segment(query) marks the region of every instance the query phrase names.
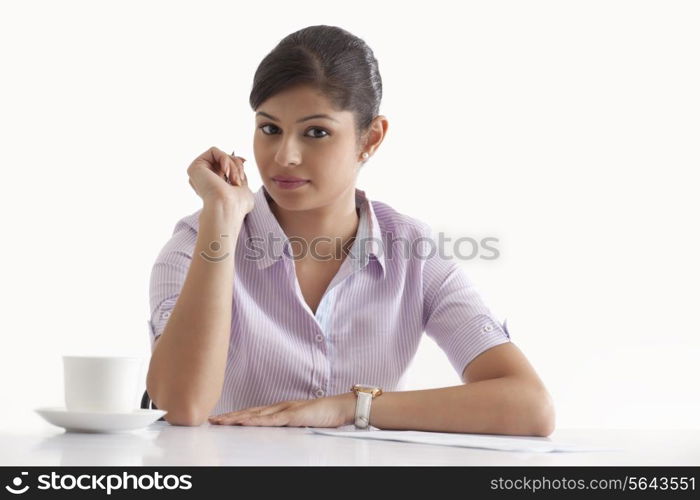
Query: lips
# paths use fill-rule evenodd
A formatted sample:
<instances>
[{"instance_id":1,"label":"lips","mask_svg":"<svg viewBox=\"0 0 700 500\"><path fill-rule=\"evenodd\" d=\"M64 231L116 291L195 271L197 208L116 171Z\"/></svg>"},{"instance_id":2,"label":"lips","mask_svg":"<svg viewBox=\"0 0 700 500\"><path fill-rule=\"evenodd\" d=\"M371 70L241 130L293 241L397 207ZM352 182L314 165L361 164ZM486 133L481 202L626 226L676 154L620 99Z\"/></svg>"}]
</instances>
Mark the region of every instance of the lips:
<instances>
[{"instance_id":1,"label":"lips","mask_svg":"<svg viewBox=\"0 0 700 500\"><path fill-rule=\"evenodd\" d=\"M279 175L272 178L273 181L279 189L286 190L295 190L303 187L309 184L310 182L309 180L291 176L283 176Z\"/></svg>"},{"instance_id":2,"label":"lips","mask_svg":"<svg viewBox=\"0 0 700 500\"><path fill-rule=\"evenodd\" d=\"M309 179L305 179L297 177L291 176L282 175L278 175L273 177L272 178L272 179L280 182L304 182L308 180Z\"/></svg>"}]
</instances>

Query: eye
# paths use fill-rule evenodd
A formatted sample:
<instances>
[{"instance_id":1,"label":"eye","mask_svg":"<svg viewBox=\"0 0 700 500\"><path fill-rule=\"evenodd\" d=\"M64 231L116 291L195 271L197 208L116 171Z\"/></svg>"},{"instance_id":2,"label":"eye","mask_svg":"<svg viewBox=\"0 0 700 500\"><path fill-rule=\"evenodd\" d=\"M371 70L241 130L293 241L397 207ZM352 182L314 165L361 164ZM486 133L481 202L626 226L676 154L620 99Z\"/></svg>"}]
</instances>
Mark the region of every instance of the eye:
<instances>
[{"instance_id":1,"label":"eye","mask_svg":"<svg viewBox=\"0 0 700 500\"><path fill-rule=\"evenodd\" d=\"M258 127L260 129L264 131L262 132L266 134L264 135L272 135L271 133L267 132L265 132L265 127L269 127L278 128L273 125L269 124L265 124Z\"/></svg>"},{"instance_id":2,"label":"eye","mask_svg":"<svg viewBox=\"0 0 700 500\"><path fill-rule=\"evenodd\" d=\"M317 127L313 127L308 130L315 130L321 132L322 132L326 135L318 136L313 136L313 138L321 138L325 137L329 135L326 130Z\"/></svg>"},{"instance_id":3,"label":"eye","mask_svg":"<svg viewBox=\"0 0 700 500\"><path fill-rule=\"evenodd\" d=\"M310 127L307 131L315 130L316 131L321 132L325 135L313 135L308 137L318 139L323 138L330 135L327 131L321 128L317 127ZM274 130L279 128L272 124L264 124L258 127L258 128L262 130L265 135L274 135L275 133L274 131L272 132L265 131L265 127L272 127Z\"/></svg>"}]
</instances>

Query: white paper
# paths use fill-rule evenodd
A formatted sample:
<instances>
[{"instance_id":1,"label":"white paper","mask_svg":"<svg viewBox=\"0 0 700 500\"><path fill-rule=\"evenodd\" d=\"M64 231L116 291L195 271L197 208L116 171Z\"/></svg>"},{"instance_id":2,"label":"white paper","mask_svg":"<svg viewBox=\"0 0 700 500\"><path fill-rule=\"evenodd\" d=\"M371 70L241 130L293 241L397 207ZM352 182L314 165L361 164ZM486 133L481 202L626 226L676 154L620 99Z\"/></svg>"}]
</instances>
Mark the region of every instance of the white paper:
<instances>
[{"instance_id":1,"label":"white paper","mask_svg":"<svg viewBox=\"0 0 700 500\"><path fill-rule=\"evenodd\" d=\"M336 428L317 428L307 427L311 432L330 436L399 441L417 443L508 451L543 452L573 452L596 451L618 451L607 448L591 447L584 445L556 442L548 438L540 438L529 436L515 436L433 432L394 430L381 430L372 426L367 430L356 429L353 424Z\"/></svg>"}]
</instances>

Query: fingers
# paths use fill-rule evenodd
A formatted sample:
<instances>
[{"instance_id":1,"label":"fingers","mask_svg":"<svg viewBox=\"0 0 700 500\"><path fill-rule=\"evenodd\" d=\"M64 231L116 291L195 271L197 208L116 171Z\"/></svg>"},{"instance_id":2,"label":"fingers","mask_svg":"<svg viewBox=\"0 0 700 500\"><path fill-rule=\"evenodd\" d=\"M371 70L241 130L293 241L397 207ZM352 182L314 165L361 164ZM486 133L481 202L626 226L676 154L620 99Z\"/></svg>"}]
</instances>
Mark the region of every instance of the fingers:
<instances>
[{"instance_id":1,"label":"fingers","mask_svg":"<svg viewBox=\"0 0 700 500\"><path fill-rule=\"evenodd\" d=\"M210 165L210 169L212 170L229 184L233 185L242 186L247 184L247 177L245 174L243 164L247 159L237 156L233 153L229 154L216 147L211 147L198 158L203 160Z\"/></svg>"},{"instance_id":2,"label":"fingers","mask_svg":"<svg viewBox=\"0 0 700 500\"><path fill-rule=\"evenodd\" d=\"M291 417L289 412L280 411L280 412L268 415L253 416L248 418L243 419L239 422L245 426L277 426L275 427L286 426L290 423Z\"/></svg>"},{"instance_id":3,"label":"fingers","mask_svg":"<svg viewBox=\"0 0 700 500\"><path fill-rule=\"evenodd\" d=\"M230 160L230 156L219 148L215 147L211 147L206 152L202 154L200 158L204 159L210 166L211 169L218 175L225 180L227 176L231 180L230 164L228 163Z\"/></svg>"},{"instance_id":4,"label":"fingers","mask_svg":"<svg viewBox=\"0 0 700 500\"><path fill-rule=\"evenodd\" d=\"M243 186L245 182L244 181L243 161L240 157L236 157L235 159L235 163L237 175L239 181L239 185Z\"/></svg>"},{"instance_id":5,"label":"fingers","mask_svg":"<svg viewBox=\"0 0 700 500\"><path fill-rule=\"evenodd\" d=\"M257 412L256 416L263 416L272 414L281 411L285 409L289 406L289 402L283 402L264 408Z\"/></svg>"},{"instance_id":6,"label":"fingers","mask_svg":"<svg viewBox=\"0 0 700 500\"><path fill-rule=\"evenodd\" d=\"M247 181L246 178L245 174L243 161L241 159L239 169L239 174L241 182L241 185L245 185Z\"/></svg>"},{"instance_id":7,"label":"fingers","mask_svg":"<svg viewBox=\"0 0 700 500\"><path fill-rule=\"evenodd\" d=\"M224 152L216 147L212 147L202 155L214 166L218 165L223 166L224 160L229 156Z\"/></svg>"},{"instance_id":8,"label":"fingers","mask_svg":"<svg viewBox=\"0 0 700 500\"><path fill-rule=\"evenodd\" d=\"M244 170L244 165L243 165L246 160L246 159L242 157L238 157L235 155L235 151L232 151L232 152L230 156L235 159L239 160L236 164L239 169L240 178L241 182L241 185L246 184L247 184L247 177Z\"/></svg>"},{"instance_id":9,"label":"fingers","mask_svg":"<svg viewBox=\"0 0 700 500\"><path fill-rule=\"evenodd\" d=\"M227 181L231 184L233 185L234 184L233 179L233 173L234 173L236 169L235 168L230 168L228 173L228 177ZM232 159L232 161L235 156L235 151L232 151L232 153L228 157ZM233 162L234 167L235 167L235 162ZM230 162L229 165L231 165Z\"/></svg>"},{"instance_id":10,"label":"fingers","mask_svg":"<svg viewBox=\"0 0 700 500\"><path fill-rule=\"evenodd\" d=\"M213 424L233 424L238 423L259 417L264 417L278 413L288 408L292 403L288 401L284 401L273 405L253 407L237 411L222 414L208 417L209 422Z\"/></svg>"},{"instance_id":11,"label":"fingers","mask_svg":"<svg viewBox=\"0 0 700 500\"><path fill-rule=\"evenodd\" d=\"M212 146L198 157L197 160L204 160L208 162L211 166L222 166L223 162L229 155L220 149L214 146Z\"/></svg>"},{"instance_id":12,"label":"fingers","mask_svg":"<svg viewBox=\"0 0 700 500\"><path fill-rule=\"evenodd\" d=\"M244 159L240 157L233 156L229 156L230 162L229 164L231 168L230 178L235 181L238 186L242 186L246 183L246 179L243 166Z\"/></svg>"},{"instance_id":13,"label":"fingers","mask_svg":"<svg viewBox=\"0 0 700 500\"><path fill-rule=\"evenodd\" d=\"M213 423L229 423L244 415L248 415L252 413L257 412L267 407L268 406L259 406L221 414L212 416L209 417L209 421Z\"/></svg>"},{"instance_id":14,"label":"fingers","mask_svg":"<svg viewBox=\"0 0 700 500\"><path fill-rule=\"evenodd\" d=\"M227 155L225 162L226 174L226 179L229 184L234 185L239 185L237 175L237 168L234 161L231 157Z\"/></svg>"}]
</instances>

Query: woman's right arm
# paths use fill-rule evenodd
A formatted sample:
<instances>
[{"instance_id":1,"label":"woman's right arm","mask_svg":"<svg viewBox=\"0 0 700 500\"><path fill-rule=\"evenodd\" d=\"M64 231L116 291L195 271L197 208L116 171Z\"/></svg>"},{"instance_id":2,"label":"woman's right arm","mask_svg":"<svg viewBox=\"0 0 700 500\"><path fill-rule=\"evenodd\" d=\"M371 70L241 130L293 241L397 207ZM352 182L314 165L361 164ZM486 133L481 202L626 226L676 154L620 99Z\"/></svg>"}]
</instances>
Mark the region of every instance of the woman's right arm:
<instances>
[{"instance_id":1,"label":"woman's right arm","mask_svg":"<svg viewBox=\"0 0 700 500\"><path fill-rule=\"evenodd\" d=\"M158 408L168 411L164 417L169 423L177 425L202 425L220 398L224 380L231 327L232 303L234 272L234 251L244 217L252 208L252 194L248 188L240 159L236 165L231 157L216 148L212 148L197 159L188 171L191 185L203 199L203 207L199 216L199 230L189 269L176 303L164 329L154 346L150 362L146 383L148 394ZM227 184L223 179L225 173L234 185ZM211 245L218 241L219 247ZM209 159L202 163L202 157Z\"/></svg>"}]
</instances>

